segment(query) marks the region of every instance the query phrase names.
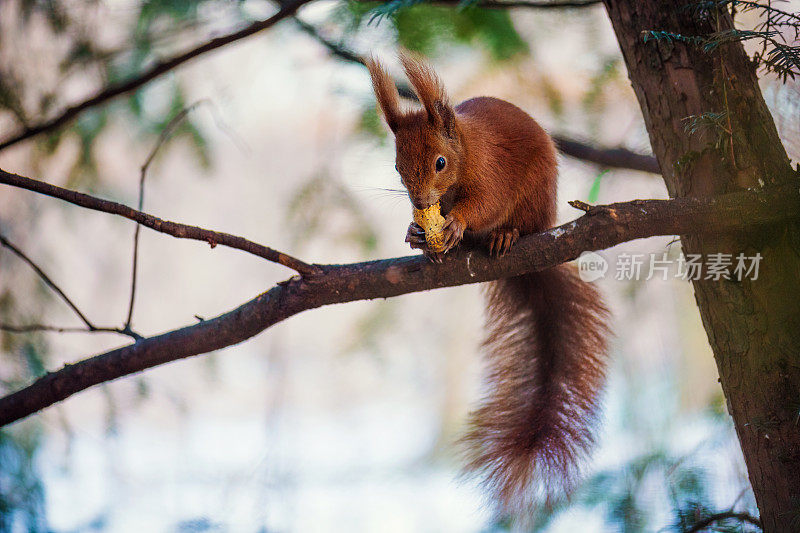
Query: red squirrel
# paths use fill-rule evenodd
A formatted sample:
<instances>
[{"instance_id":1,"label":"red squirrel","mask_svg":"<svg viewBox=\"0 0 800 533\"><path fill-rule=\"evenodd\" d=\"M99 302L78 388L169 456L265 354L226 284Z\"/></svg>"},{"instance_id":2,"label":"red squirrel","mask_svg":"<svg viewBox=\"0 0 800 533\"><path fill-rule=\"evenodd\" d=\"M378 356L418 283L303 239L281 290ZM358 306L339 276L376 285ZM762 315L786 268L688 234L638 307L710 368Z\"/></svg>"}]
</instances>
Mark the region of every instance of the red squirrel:
<instances>
[{"instance_id":1,"label":"red squirrel","mask_svg":"<svg viewBox=\"0 0 800 533\"><path fill-rule=\"evenodd\" d=\"M578 479L579 467L592 447L607 359L608 312L595 287L579 279L573 266L562 266L488 283L486 293L487 335L483 345L487 356L489 394L472 416L466 437L468 471L480 474L500 510L509 514L528 511L539 505L549 505L569 494ZM440 201L444 223L445 253L459 244L466 232L486 245L490 255L505 255L520 236L547 230L556 221L557 155L553 140L533 118L511 103L492 97L471 98L453 107L437 74L420 60L401 55L401 61L423 110L401 110L398 91L384 67L374 59L367 61L377 101L396 142L396 167L413 205L421 210ZM412 221L405 240L437 262L442 256L426 249L424 230Z\"/></svg>"}]
</instances>

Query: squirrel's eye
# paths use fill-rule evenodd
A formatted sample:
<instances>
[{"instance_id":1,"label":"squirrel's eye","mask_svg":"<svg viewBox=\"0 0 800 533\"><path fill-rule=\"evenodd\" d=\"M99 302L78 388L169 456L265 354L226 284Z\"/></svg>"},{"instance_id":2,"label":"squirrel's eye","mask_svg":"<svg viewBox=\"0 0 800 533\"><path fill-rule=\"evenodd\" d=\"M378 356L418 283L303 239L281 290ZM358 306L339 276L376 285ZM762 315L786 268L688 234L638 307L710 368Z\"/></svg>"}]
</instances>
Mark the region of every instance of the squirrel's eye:
<instances>
[{"instance_id":1,"label":"squirrel's eye","mask_svg":"<svg viewBox=\"0 0 800 533\"><path fill-rule=\"evenodd\" d=\"M446 162L445 158L440 156L436 161L435 164L435 168L437 172L443 170L446 164Z\"/></svg>"}]
</instances>

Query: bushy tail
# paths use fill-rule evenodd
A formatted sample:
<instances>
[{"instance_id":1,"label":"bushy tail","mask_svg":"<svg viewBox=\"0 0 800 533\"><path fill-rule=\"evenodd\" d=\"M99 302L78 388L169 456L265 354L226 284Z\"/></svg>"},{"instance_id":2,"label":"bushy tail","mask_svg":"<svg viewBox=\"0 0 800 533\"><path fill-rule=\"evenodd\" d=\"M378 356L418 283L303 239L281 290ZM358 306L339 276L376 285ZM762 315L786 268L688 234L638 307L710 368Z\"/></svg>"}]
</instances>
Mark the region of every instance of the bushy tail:
<instances>
[{"instance_id":1,"label":"bushy tail","mask_svg":"<svg viewBox=\"0 0 800 533\"><path fill-rule=\"evenodd\" d=\"M466 437L469 471L479 473L504 512L518 513L531 510L538 505L548 506L569 493L577 480L578 467L592 446L607 358L608 312L595 288L579 279L576 270L567 264L544 271L500 280L489 284L487 292L488 335L484 345L487 353L489 396L472 416L470 431Z\"/></svg>"}]
</instances>

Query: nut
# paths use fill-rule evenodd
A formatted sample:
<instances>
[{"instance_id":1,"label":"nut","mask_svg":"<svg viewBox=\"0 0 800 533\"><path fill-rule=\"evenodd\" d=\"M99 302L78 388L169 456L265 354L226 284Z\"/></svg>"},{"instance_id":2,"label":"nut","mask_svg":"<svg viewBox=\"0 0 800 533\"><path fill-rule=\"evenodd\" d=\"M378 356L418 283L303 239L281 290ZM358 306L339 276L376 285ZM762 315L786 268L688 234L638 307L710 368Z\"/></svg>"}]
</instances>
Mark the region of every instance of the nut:
<instances>
[{"instance_id":1,"label":"nut","mask_svg":"<svg viewBox=\"0 0 800 533\"><path fill-rule=\"evenodd\" d=\"M444 249L444 239L443 228L445 220L440 211L440 205L438 202L426 208L421 210L415 208L413 211L414 222L421 226L425 233L425 238L429 249L434 252L442 252Z\"/></svg>"}]
</instances>

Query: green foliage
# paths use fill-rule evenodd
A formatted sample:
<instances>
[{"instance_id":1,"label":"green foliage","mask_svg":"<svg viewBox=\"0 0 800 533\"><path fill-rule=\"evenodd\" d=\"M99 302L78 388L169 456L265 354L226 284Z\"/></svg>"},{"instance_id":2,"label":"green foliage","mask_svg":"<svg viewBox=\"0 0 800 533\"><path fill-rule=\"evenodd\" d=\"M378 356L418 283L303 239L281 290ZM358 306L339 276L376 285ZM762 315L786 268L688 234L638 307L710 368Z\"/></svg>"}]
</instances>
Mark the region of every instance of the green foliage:
<instances>
[{"instance_id":1,"label":"green foliage","mask_svg":"<svg viewBox=\"0 0 800 533\"><path fill-rule=\"evenodd\" d=\"M202 24L201 15L203 5L229 6L220 0L197 2L186 0L149 0L142 2L127 31L131 35L123 49L105 49L92 38L92 29L79 19L65 0L21 0L23 25L36 14L42 16L54 34L63 34L66 48L59 67L64 76L82 76L87 71L99 76L107 84L121 83L137 75L163 55L159 44ZM516 31L508 12L500 10L483 10L465 1L456 9L409 0L400 0L386 4L346 1L333 18L343 24L346 32L354 33L364 24L385 20L392 28L399 43L410 50L430 55L451 44L477 45L484 48L494 60L503 61L527 52L527 44ZM135 124L143 143L151 143L170 114L166 112L157 120L152 119L150 90L145 88L130 95L125 103L115 103L89 113L60 130L36 139L37 157L43 158L54 154L66 138L78 140L79 149L69 176L71 185L96 184L98 167L94 147L110 124L122 120ZM23 125L32 119L55 114L68 103L58 101L56 87L36 88L42 93L33 99L22 97L30 89L18 83L19 78L13 70L0 75L0 111L8 111ZM206 138L194 122L190 120L181 126L176 137L188 140L203 167L210 165ZM166 111L182 107L185 101L185 92L178 81L172 78L165 82L172 85L173 100ZM366 113L362 118L362 131L378 133L373 118ZM247 18L244 8L233 6L229 15L244 22ZM23 106L23 102L39 101L39 109Z\"/></svg>"},{"instance_id":2,"label":"green foliage","mask_svg":"<svg viewBox=\"0 0 800 533\"><path fill-rule=\"evenodd\" d=\"M587 201L590 203L594 203L598 201L599 195L600 186L602 178L606 176L611 170L604 170L597 175L594 179L587 197Z\"/></svg>"},{"instance_id":3,"label":"green foliage","mask_svg":"<svg viewBox=\"0 0 800 533\"><path fill-rule=\"evenodd\" d=\"M800 46L794 46L779 41L780 32L773 30L764 30L760 31L731 29L713 34L703 43L703 50L707 52L714 52L719 46L732 42L742 42L750 40L760 40L763 46L761 51L755 55L754 60L762 69L774 73L785 82L789 79L794 79L795 75L800 73Z\"/></svg>"},{"instance_id":4,"label":"green foliage","mask_svg":"<svg viewBox=\"0 0 800 533\"><path fill-rule=\"evenodd\" d=\"M584 107L587 111L594 112L600 111L600 106L604 91L610 82L620 77L620 69L621 63L619 57L611 57L605 59L602 63L600 69L594 74L590 80L588 89L584 95L582 101Z\"/></svg>"},{"instance_id":5,"label":"green foliage","mask_svg":"<svg viewBox=\"0 0 800 533\"><path fill-rule=\"evenodd\" d=\"M727 124L728 114L726 110L719 112L706 112L699 115L691 115L684 118L685 125L684 128L687 133L691 135L708 131L727 133Z\"/></svg>"},{"instance_id":6,"label":"green foliage","mask_svg":"<svg viewBox=\"0 0 800 533\"><path fill-rule=\"evenodd\" d=\"M227 5L220 0L197 2L189 0L148 0L140 3L138 11L128 26L119 30L129 33L128 46L118 49L104 49L93 37L93 28L78 15L82 12L64 0L20 0L20 31L37 16L64 45L64 53L59 62L59 69L63 77L99 76L106 85L124 82L134 77L164 55L159 44L176 36L200 23L199 15L201 6L211 3ZM160 133L159 127L169 118L169 111L185 106L185 90L175 78L168 78L166 82L173 97L164 115L154 118L148 111L153 105L147 88L137 91L122 101L82 113L77 119L61 129L36 138L36 157L40 159L53 155L65 139L77 140L79 149L69 175L69 185L94 185L98 180L95 145L112 122L124 121L134 124L144 145L151 145ZM57 101L58 87L42 87L38 85L22 85L19 74L13 66L0 74L0 112L10 112L23 126L57 114L70 102ZM202 166L209 166L207 140L196 124L189 119L177 133L177 137L187 140L193 148ZM238 11L234 11L234 16L245 17ZM38 108L29 103L38 102ZM33 90L40 92L31 97Z\"/></svg>"},{"instance_id":7,"label":"green foliage","mask_svg":"<svg viewBox=\"0 0 800 533\"><path fill-rule=\"evenodd\" d=\"M4 429L0 430L0 503L0 531L25 531L33 533L47 531L44 508L44 490L39 478L35 463L35 453L40 441L39 431L33 428L29 423L13 431Z\"/></svg>"},{"instance_id":8,"label":"green foliage","mask_svg":"<svg viewBox=\"0 0 800 533\"><path fill-rule=\"evenodd\" d=\"M793 44L800 40L800 15L782 10L773 6L770 0L763 3L751 0L714 0L697 2L694 6L694 15L699 18L715 17L720 10L729 9L734 12L756 12L761 19L752 30L733 29L717 32L703 36L687 36L667 31L655 30L643 32L643 41L658 40L670 42L679 42L689 45L701 46L704 51L711 53L717 50L721 46L728 43L755 40L761 42L761 50L754 54L753 60L763 71L773 73L784 82L800 73L800 46ZM786 35L790 36L788 41Z\"/></svg>"},{"instance_id":9,"label":"green foliage","mask_svg":"<svg viewBox=\"0 0 800 533\"><path fill-rule=\"evenodd\" d=\"M181 139L188 141L193 150L197 160L202 168L209 168L212 164L209 153L207 139L198 127L191 120L188 114L171 132L169 136L164 139L160 152L167 145ZM157 116L154 120L142 121L142 128L148 138L160 136L168 127L174 118L190 106L186 101L183 89L178 83L173 83L171 89L171 97L169 101L169 109L165 114Z\"/></svg>"},{"instance_id":10,"label":"green foliage","mask_svg":"<svg viewBox=\"0 0 800 533\"><path fill-rule=\"evenodd\" d=\"M549 79L545 78L541 82L541 86L548 108L555 117L560 118L564 117L565 107L564 98L559 88L554 85Z\"/></svg>"},{"instance_id":11,"label":"green foliage","mask_svg":"<svg viewBox=\"0 0 800 533\"><path fill-rule=\"evenodd\" d=\"M358 131L367 136L378 140L380 144L384 144L388 136L385 128L383 125L382 118L373 102L371 102L362 109L358 125Z\"/></svg>"},{"instance_id":12,"label":"green foliage","mask_svg":"<svg viewBox=\"0 0 800 533\"><path fill-rule=\"evenodd\" d=\"M729 115L727 111L722 111L718 112L706 112L699 115L691 115L683 119L685 123L684 128L687 134L692 135L697 135L702 139L706 139L706 145L705 150L714 150L721 154L730 149L734 139L740 139L736 132L731 130L729 123ZM694 156L687 154L676 163L675 165L687 162Z\"/></svg>"},{"instance_id":13,"label":"green foliage","mask_svg":"<svg viewBox=\"0 0 800 533\"><path fill-rule=\"evenodd\" d=\"M142 32L146 32L154 23L160 20L164 20L168 23L176 21L192 21L197 19L199 7L205 3L192 0L147 0L142 2L137 23L137 29Z\"/></svg>"},{"instance_id":14,"label":"green foliage","mask_svg":"<svg viewBox=\"0 0 800 533\"><path fill-rule=\"evenodd\" d=\"M706 41L703 37L695 36L688 36L672 32L659 30L648 30L641 33L644 43L655 40L656 41L664 41L670 43L679 42L687 44L700 45L704 44Z\"/></svg>"},{"instance_id":15,"label":"green foliage","mask_svg":"<svg viewBox=\"0 0 800 533\"><path fill-rule=\"evenodd\" d=\"M18 78L14 72L4 71L0 71L0 110L6 110L12 113L18 121L24 124L28 122L28 118L27 113L21 101L21 97L24 92L23 82Z\"/></svg>"},{"instance_id":16,"label":"green foliage","mask_svg":"<svg viewBox=\"0 0 800 533\"><path fill-rule=\"evenodd\" d=\"M485 48L493 59L499 61L508 60L520 54L528 53L528 45L517 32L507 11L483 9L467 6L461 9L443 6L436 6L415 0L397 0L383 4L350 1L344 4L344 9L340 9L337 16L349 31L355 31L365 23L377 24L387 22L393 26L399 44L405 48L426 55L434 55L447 45L456 44L477 45Z\"/></svg>"},{"instance_id":17,"label":"green foliage","mask_svg":"<svg viewBox=\"0 0 800 533\"><path fill-rule=\"evenodd\" d=\"M399 44L405 48L426 55L433 55L443 46L452 42L463 44L478 44L484 46L494 60L506 60L519 53L527 52L527 45L516 32L507 12L476 9L469 9L462 11L455 11L451 8L421 4L416 6L395 12L391 19L396 29Z\"/></svg>"},{"instance_id":18,"label":"green foliage","mask_svg":"<svg viewBox=\"0 0 800 533\"><path fill-rule=\"evenodd\" d=\"M652 520L654 505L667 505L659 508L669 514L669 526L658 531L686 532L705 519L717 514L731 512L731 508L717 508L713 502L709 487L711 472L693 462L691 455L675 456L661 449L635 457L616 468L607 469L592 476L580 489L571 502L562 502L551 509L538 512L528 531L543 531L561 513L574 506L601 511L605 518L607 530L634 533L656 530L657 526ZM732 517L716 523L717 531L759 531L755 526L738 518ZM495 524L495 530L511 530L511 522L507 518ZM657 487L664 487L663 503L656 503L653 490Z\"/></svg>"},{"instance_id":19,"label":"green foliage","mask_svg":"<svg viewBox=\"0 0 800 533\"><path fill-rule=\"evenodd\" d=\"M93 184L98 176L98 168L93 149L95 142L108 123L109 113L109 108L101 108L88 111L80 116L71 129L79 141L79 154L69 174L67 186L72 188L81 185Z\"/></svg>"},{"instance_id":20,"label":"green foliage","mask_svg":"<svg viewBox=\"0 0 800 533\"><path fill-rule=\"evenodd\" d=\"M581 104L588 122L588 128L592 136L598 136L600 132L601 122L606 101L605 96L611 83L621 77L621 62L619 57L615 55L610 57L601 58L598 69L593 74L589 81L589 85L583 96Z\"/></svg>"},{"instance_id":21,"label":"green foliage","mask_svg":"<svg viewBox=\"0 0 800 533\"><path fill-rule=\"evenodd\" d=\"M452 17L455 22L456 38L462 42L467 43L477 42L483 44L489 52L492 58L498 61L508 60L519 54L528 53L528 45L515 30L510 14L506 11L469 8L460 12L460 16Z\"/></svg>"},{"instance_id":22,"label":"green foliage","mask_svg":"<svg viewBox=\"0 0 800 533\"><path fill-rule=\"evenodd\" d=\"M673 168L677 175L685 176L690 171L697 160L699 160L705 151L697 151L691 150L684 154L673 164Z\"/></svg>"},{"instance_id":23,"label":"green foliage","mask_svg":"<svg viewBox=\"0 0 800 533\"><path fill-rule=\"evenodd\" d=\"M35 343L31 341L24 343L21 349L23 357L26 363L28 374L35 378L41 377L47 372L44 365L43 346L39 343ZM40 338L42 336L36 336Z\"/></svg>"}]
</instances>

